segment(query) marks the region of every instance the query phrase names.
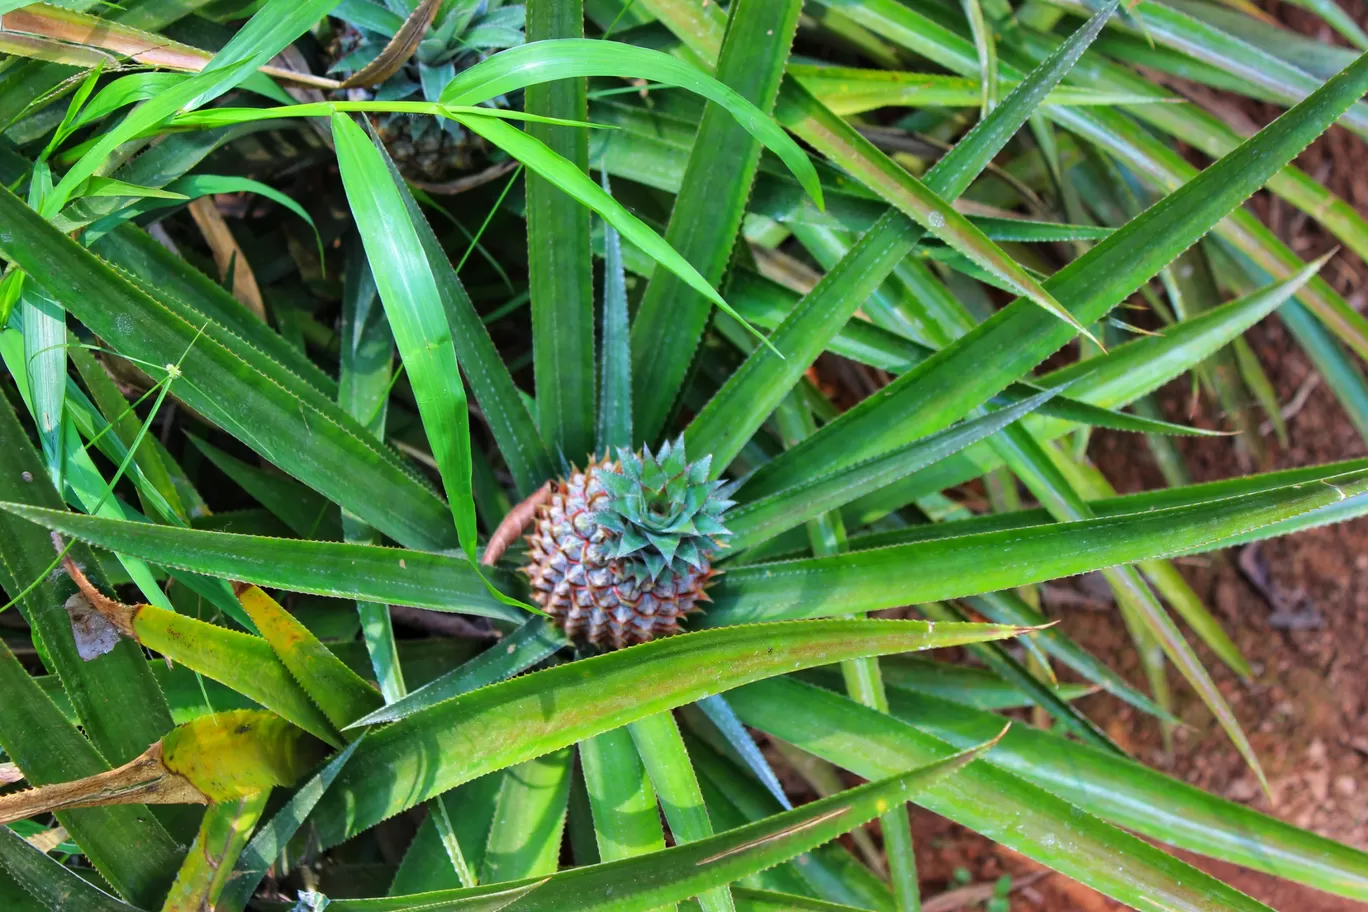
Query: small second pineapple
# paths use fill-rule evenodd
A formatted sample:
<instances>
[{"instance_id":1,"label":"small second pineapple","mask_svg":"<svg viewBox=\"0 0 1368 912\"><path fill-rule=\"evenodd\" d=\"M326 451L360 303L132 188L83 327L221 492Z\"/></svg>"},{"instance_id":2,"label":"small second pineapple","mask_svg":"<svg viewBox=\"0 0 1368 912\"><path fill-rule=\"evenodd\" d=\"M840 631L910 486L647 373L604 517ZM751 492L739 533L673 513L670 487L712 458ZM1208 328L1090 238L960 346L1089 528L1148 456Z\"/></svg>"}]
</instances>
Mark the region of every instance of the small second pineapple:
<instances>
[{"instance_id":1,"label":"small second pineapple","mask_svg":"<svg viewBox=\"0 0 1368 912\"><path fill-rule=\"evenodd\" d=\"M499 0L456 0L442 4L412 58L379 85L347 90L350 98L362 100L405 101L436 101L443 87L457 74L493 52L524 43L525 10L522 5L505 5ZM427 184L445 182L488 164L486 144L453 122L426 116L393 114L377 117L377 128L392 158L406 178ZM384 5L366 0L344 0L331 15L343 25L328 48L333 61L328 73L342 79L361 71L377 57L403 24L407 11L402 0L392 0Z\"/></svg>"}]
</instances>

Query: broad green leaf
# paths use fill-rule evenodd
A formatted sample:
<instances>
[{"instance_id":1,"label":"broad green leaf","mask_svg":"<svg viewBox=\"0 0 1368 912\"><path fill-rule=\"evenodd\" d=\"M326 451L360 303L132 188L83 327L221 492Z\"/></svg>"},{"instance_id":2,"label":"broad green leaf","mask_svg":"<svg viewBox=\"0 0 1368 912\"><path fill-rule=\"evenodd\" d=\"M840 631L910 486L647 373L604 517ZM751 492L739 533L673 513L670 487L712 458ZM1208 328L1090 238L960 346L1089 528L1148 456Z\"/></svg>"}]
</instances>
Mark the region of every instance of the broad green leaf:
<instances>
[{"instance_id":1,"label":"broad green leaf","mask_svg":"<svg viewBox=\"0 0 1368 912\"><path fill-rule=\"evenodd\" d=\"M242 605L281 662L299 685L322 711L334 728L341 729L374 709L383 702L381 695L325 647L309 629L257 586L247 586L238 594Z\"/></svg>"},{"instance_id":2,"label":"broad green leaf","mask_svg":"<svg viewBox=\"0 0 1368 912\"><path fill-rule=\"evenodd\" d=\"M533 361L540 432L551 448L577 461L595 451L595 349L592 256L590 245L590 213L548 179L534 172L525 176L528 246L528 281L531 298ZM584 21L582 0L528 0L527 7L527 41L534 43L547 39L583 39ZM583 77L527 85L524 106L528 113L570 120L587 121L586 81ZM583 173L588 171L588 137L582 129L531 123L526 131ZM547 50L557 46L552 42L541 46Z\"/></svg>"},{"instance_id":3,"label":"broad green leaf","mask_svg":"<svg viewBox=\"0 0 1368 912\"><path fill-rule=\"evenodd\" d=\"M1075 396L1095 405L1120 406L1153 391L1173 377L1193 367L1277 308L1300 290L1327 261L1320 257L1291 278L1275 283L1252 294L1212 309L1160 331L1157 335L1140 337L1098 357L1088 359L1046 374L1041 380L1042 385L1053 386L1056 382L1087 377L1074 387Z\"/></svg>"},{"instance_id":4,"label":"broad green leaf","mask_svg":"<svg viewBox=\"0 0 1368 912\"><path fill-rule=\"evenodd\" d=\"M1036 786L986 763L975 763L920 794L917 804L955 821L1128 905L1179 910L1257 910L1267 912L1267 908L1226 885ZM953 748L907 724L859 705L841 696L788 680L765 681L734 691L731 701L745 722L865 777L877 777L949 754Z\"/></svg>"},{"instance_id":5,"label":"broad green leaf","mask_svg":"<svg viewBox=\"0 0 1368 912\"><path fill-rule=\"evenodd\" d=\"M1021 375L1069 339L1067 330L1041 318L1029 301L1019 300L996 314L870 399L840 416L811 438L762 467L749 482L757 494L769 493L796 481L819 464L826 471L938 429ZM1046 284L1073 307L1079 317L1088 322L1102 316L1215 224L1331 123L1334 117L1368 88L1368 59L1361 59L1306 101L1050 278ZM916 417L910 418L909 401L915 402Z\"/></svg>"},{"instance_id":6,"label":"broad green leaf","mask_svg":"<svg viewBox=\"0 0 1368 912\"><path fill-rule=\"evenodd\" d=\"M907 621L828 621L801 625L748 627L681 635L530 674L451 699L372 733L321 801L315 819L322 845L332 845L406 808L492 770L500 769L759 677L854 657L1014 635L1020 629L987 625L936 625Z\"/></svg>"},{"instance_id":7,"label":"broad green leaf","mask_svg":"<svg viewBox=\"0 0 1368 912\"><path fill-rule=\"evenodd\" d=\"M235 710L198 718L175 728L161 740L161 759L167 768L185 778L212 802L229 802L280 786L291 786L324 757L325 747L302 730L273 713L260 710Z\"/></svg>"},{"instance_id":8,"label":"broad green leaf","mask_svg":"<svg viewBox=\"0 0 1368 912\"><path fill-rule=\"evenodd\" d=\"M349 721L344 728L355 728L398 720L452 698L518 674L569 644L562 635L543 618L531 618L498 643L498 647L491 647L469 661L408 694L365 716Z\"/></svg>"},{"instance_id":9,"label":"broad green leaf","mask_svg":"<svg viewBox=\"0 0 1368 912\"><path fill-rule=\"evenodd\" d=\"M332 596L483 615L521 623L528 616L492 598L464 558L371 545L279 539L115 521L106 522L76 514L12 505L8 508L25 518L121 553L150 555L163 565L274 588ZM491 571L491 577L512 591L512 576Z\"/></svg>"},{"instance_id":10,"label":"broad green leaf","mask_svg":"<svg viewBox=\"0 0 1368 912\"><path fill-rule=\"evenodd\" d=\"M161 366L184 356L183 377L176 382L177 395L198 412L228 430L272 462L404 544L437 548L451 547L455 540L445 506L405 468L394 454L365 435L332 401L238 338L171 299L155 299L48 224L5 189L0 191L0 250L32 276L41 274L43 286L88 328L122 353Z\"/></svg>"},{"instance_id":11,"label":"broad green leaf","mask_svg":"<svg viewBox=\"0 0 1368 912\"><path fill-rule=\"evenodd\" d=\"M57 821L66 828L99 873L118 893L141 906L155 907L174 878L183 851L145 806L132 805L58 811ZM5 712L0 714L0 748L18 765L30 785L36 786L73 780L107 771L110 767L86 738L62 717L56 706L45 696L6 646L0 641L0 692L5 693Z\"/></svg>"},{"instance_id":12,"label":"broad green leaf","mask_svg":"<svg viewBox=\"0 0 1368 912\"><path fill-rule=\"evenodd\" d=\"M920 239L923 232L905 216L927 221L891 199L904 212L888 211L795 307L772 335L771 343L784 357L765 351L755 351L695 418L686 431L686 442L695 449L715 454L715 471L720 473L825 346L827 342ZM843 122L812 101L789 120L823 127L824 141L812 140L829 154L844 151L838 161L854 169L856 157L871 168L901 175L895 182L952 200L959 196L1019 128L1049 90L1060 81L1105 23L1110 7L1078 32L1014 91L999 109L979 124L928 173L923 186ZM864 170L852 172L869 183ZM940 235L934 224L931 232Z\"/></svg>"},{"instance_id":13,"label":"broad green leaf","mask_svg":"<svg viewBox=\"0 0 1368 912\"><path fill-rule=\"evenodd\" d=\"M720 284L727 270L760 158L760 137L744 122L735 121L722 106L709 106L705 111L692 144L666 232L666 242L696 266L710 284ZM707 299L689 290L677 277L658 271L653 274L638 307L631 334L634 423L639 438L649 442L660 434L681 391L711 312ZM795 32L801 3L791 0L744 3L731 10L729 27L715 66L717 79L766 115L773 108ZM804 155L801 162L811 171Z\"/></svg>"},{"instance_id":14,"label":"broad green leaf","mask_svg":"<svg viewBox=\"0 0 1368 912\"><path fill-rule=\"evenodd\" d=\"M136 908L107 893L30 844L10 827L0 827L0 866L20 886L44 908L51 910L72 906L92 912L137 912ZM20 897L5 896L7 901L22 901Z\"/></svg>"},{"instance_id":15,"label":"broad green leaf","mask_svg":"<svg viewBox=\"0 0 1368 912\"><path fill-rule=\"evenodd\" d=\"M485 850L479 882L499 883L552 874L557 870L565 820L573 757L572 751L567 748L514 765L505 772Z\"/></svg>"},{"instance_id":16,"label":"broad green leaf","mask_svg":"<svg viewBox=\"0 0 1368 912\"><path fill-rule=\"evenodd\" d=\"M755 545L826 512L840 507L857 497L876 490L993 434L1029 413L1052 397L1054 391L1050 390L1011 406L965 422L847 468L739 506L727 513L726 524L733 534L728 547L738 550Z\"/></svg>"},{"instance_id":17,"label":"broad green leaf","mask_svg":"<svg viewBox=\"0 0 1368 912\"><path fill-rule=\"evenodd\" d=\"M724 108L758 140L778 156L820 206L822 196L815 171L800 147L770 118L745 98L699 69L660 52L625 44L585 39L564 39L551 42L535 42L500 52L459 74L443 90L440 101L449 105L475 104L516 89L553 80L591 76L616 76L627 79L647 77L654 82L686 88Z\"/></svg>"},{"instance_id":18,"label":"broad green leaf","mask_svg":"<svg viewBox=\"0 0 1368 912\"><path fill-rule=\"evenodd\" d=\"M595 836L601 859L608 862L661 850L665 845L655 794L629 732L621 727L580 742L579 753L592 810Z\"/></svg>"},{"instance_id":19,"label":"broad green leaf","mask_svg":"<svg viewBox=\"0 0 1368 912\"><path fill-rule=\"evenodd\" d=\"M681 900L771 866L844 833L890 807L919 796L949 774L955 773L991 747L991 743L903 774L862 786L708 839L633 858L567 870L538 882L500 884L471 891L454 891L378 900L347 900L333 902L340 912L396 912L429 908L460 910L489 908L477 904L481 897L522 887L531 889L512 907L527 912L544 909L639 910Z\"/></svg>"},{"instance_id":20,"label":"broad green leaf","mask_svg":"<svg viewBox=\"0 0 1368 912\"><path fill-rule=\"evenodd\" d=\"M477 532L471 478L470 438L466 396L450 330L431 267L402 200L381 157L364 132L346 114L332 116L332 132L343 182L399 352L411 382L426 434L444 484L462 549L474 567Z\"/></svg>"},{"instance_id":21,"label":"broad green leaf","mask_svg":"<svg viewBox=\"0 0 1368 912\"><path fill-rule=\"evenodd\" d=\"M701 622L710 626L787 618L816 617L948 599L999 590L1137 561L1186 553L1342 501L1368 490L1368 474L1360 470L1320 481L1164 510L913 543L822 558L732 568L712 592L715 604Z\"/></svg>"},{"instance_id":22,"label":"broad green leaf","mask_svg":"<svg viewBox=\"0 0 1368 912\"><path fill-rule=\"evenodd\" d=\"M1042 787L1093 814L1166 843L1355 899L1368 899L1368 855L1359 850L1290 825L1242 805L1227 801L1137 763L1053 736L1028 726L1014 726L988 761ZM898 693L891 698L893 713L919 730L956 746L970 745L1001 724L999 716L967 709L930 696Z\"/></svg>"},{"instance_id":23,"label":"broad green leaf","mask_svg":"<svg viewBox=\"0 0 1368 912\"><path fill-rule=\"evenodd\" d=\"M265 809L271 791L264 790L254 794L212 804L205 811L199 831L190 847L180 871L162 906L163 912L198 912L203 909L220 909L219 900L252 831Z\"/></svg>"},{"instance_id":24,"label":"broad green leaf","mask_svg":"<svg viewBox=\"0 0 1368 912\"><path fill-rule=\"evenodd\" d=\"M234 631L149 605L138 605L130 612L132 628L140 644L228 686L330 744L340 745L341 741L332 725L292 676L265 639Z\"/></svg>"},{"instance_id":25,"label":"broad green leaf","mask_svg":"<svg viewBox=\"0 0 1368 912\"><path fill-rule=\"evenodd\" d=\"M692 762L672 713L667 711L639 719L628 726L631 738L657 796L674 841L678 845L702 841L714 835L715 830L707 810ZM700 894L697 901L705 912L729 912L735 908L728 886L720 885Z\"/></svg>"}]
</instances>

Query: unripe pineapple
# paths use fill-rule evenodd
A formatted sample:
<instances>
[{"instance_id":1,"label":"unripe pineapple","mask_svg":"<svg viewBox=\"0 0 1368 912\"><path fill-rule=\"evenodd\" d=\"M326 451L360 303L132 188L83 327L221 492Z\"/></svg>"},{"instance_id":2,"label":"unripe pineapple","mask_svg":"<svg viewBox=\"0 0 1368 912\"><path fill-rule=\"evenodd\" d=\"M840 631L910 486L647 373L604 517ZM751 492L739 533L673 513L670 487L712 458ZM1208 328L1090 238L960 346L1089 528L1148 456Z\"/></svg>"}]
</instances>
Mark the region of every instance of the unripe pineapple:
<instances>
[{"instance_id":1,"label":"unripe pineapple","mask_svg":"<svg viewBox=\"0 0 1368 912\"><path fill-rule=\"evenodd\" d=\"M441 3L413 53L378 86L366 79L364 86L347 90L347 96L355 100L432 101L455 75L493 52L524 43L524 6L497 0L457 0ZM454 122L418 115L378 116L377 128L397 166L408 179L425 183L449 181L463 172L488 165L484 143ZM371 0L347 0L331 14L343 24L329 48L332 62L328 73L341 78L365 72L393 39L405 21L392 10L398 5L376 3Z\"/></svg>"},{"instance_id":2,"label":"unripe pineapple","mask_svg":"<svg viewBox=\"0 0 1368 912\"><path fill-rule=\"evenodd\" d=\"M531 581L532 597L573 640L602 648L621 648L679 632L681 618L700 609L697 603L708 600L704 590L716 574L710 561L730 534L720 520L732 501L726 499L730 489L721 481L708 481L711 457L688 463L682 439L662 446L658 453L633 454L620 449L618 461L599 460L555 483L550 500L539 508L528 537L528 563L522 568Z\"/></svg>"}]
</instances>

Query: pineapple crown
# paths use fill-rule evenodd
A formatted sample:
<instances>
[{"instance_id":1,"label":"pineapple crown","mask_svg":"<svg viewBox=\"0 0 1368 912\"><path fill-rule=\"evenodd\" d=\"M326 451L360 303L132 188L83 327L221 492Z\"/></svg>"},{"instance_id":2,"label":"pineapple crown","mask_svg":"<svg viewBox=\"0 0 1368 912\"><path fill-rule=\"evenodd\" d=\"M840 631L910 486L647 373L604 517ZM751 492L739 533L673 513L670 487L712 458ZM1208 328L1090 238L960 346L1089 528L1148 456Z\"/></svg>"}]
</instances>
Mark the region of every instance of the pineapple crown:
<instances>
[{"instance_id":1,"label":"pineapple crown","mask_svg":"<svg viewBox=\"0 0 1368 912\"><path fill-rule=\"evenodd\" d=\"M676 573L706 569L711 555L721 548L731 532L722 524L722 516L734 502L726 498L734 488L722 481L709 481L711 455L689 464L682 436L677 441L664 443L655 455L645 448L641 455L620 448L618 468L606 467L598 475L608 496L607 503L594 514L595 522L618 534L615 544L609 544L608 556L629 559L653 581L667 568Z\"/></svg>"}]
</instances>

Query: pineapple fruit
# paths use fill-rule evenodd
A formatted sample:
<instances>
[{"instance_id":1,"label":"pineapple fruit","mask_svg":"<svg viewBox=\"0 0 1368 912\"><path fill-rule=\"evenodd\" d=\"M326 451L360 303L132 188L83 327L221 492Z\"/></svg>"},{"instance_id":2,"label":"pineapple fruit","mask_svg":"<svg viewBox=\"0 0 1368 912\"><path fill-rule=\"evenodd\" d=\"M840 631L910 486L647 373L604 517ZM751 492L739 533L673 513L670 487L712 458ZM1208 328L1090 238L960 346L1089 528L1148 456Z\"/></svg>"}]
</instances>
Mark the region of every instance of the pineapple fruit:
<instances>
[{"instance_id":1,"label":"pineapple fruit","mask_svg":"<svg viewBox=\"0 0 1368 912\"><path fill-rule=\"evenodd\" d=\"M441 3L411 57L380 83L344 90L352 100L435 101L446 83L462 70L482 60L487 54L524 43L525 14L523 5L507 5L498 0L453 0ZM457 124L430 116L394 115L377 117L377 129L403 176L421 184L442 183L489 164L487 146ZM342 78L364 72L386 48L408 15L422 15L422 8L408 14L401 0L390 0L384 5L366 0L345 0L331 14L341 25L329 47L329 74Z\"/></svg>"},{"instance_id":2,"label":"pineapple fruit","mask_svg":"<svg viewBox=\"0 0 1368 912\"><path fill-rule=\"evenodd\" d=\"M682 438L652 454L648 449L638 455L619 449L618 460L597 460L553 484L550 500L539 507L527 538L528 558L523 570L530 580L532 596L572 641L605 649L621 648L679 632L681 619L707 600L705 589L717 574L710 562L730 534L721 521L733 502L727 499L731 487L720 481L708 481L711 457L688 463Z\"/></svg>"}]
</instances>

